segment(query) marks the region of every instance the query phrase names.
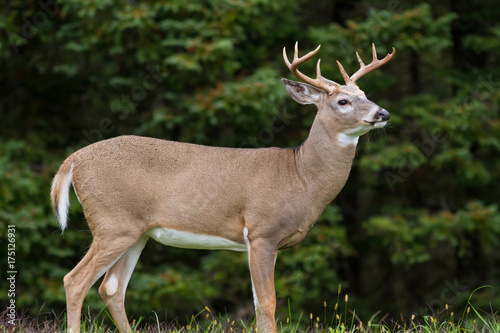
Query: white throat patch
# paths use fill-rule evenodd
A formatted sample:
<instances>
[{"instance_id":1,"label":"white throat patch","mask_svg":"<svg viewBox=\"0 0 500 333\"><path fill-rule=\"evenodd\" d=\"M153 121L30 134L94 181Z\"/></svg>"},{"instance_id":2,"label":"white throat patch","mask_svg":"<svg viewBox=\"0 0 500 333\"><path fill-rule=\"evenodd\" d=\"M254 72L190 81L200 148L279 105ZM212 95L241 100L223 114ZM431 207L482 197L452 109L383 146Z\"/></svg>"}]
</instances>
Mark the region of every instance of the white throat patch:
<instances>
[{"instance_id":1,"label":"white throat patch","mask_svg":"<svg viewBox=\"0 0 500 333\"><path fill-rule=\"evenodd\" d=\"M346 134L344 133L340 133L337 138L338 140L338 142L341 146L346 147L350 145L357 145L359 138L359 136L355 135Z\"/></svg>"}]
</instances>

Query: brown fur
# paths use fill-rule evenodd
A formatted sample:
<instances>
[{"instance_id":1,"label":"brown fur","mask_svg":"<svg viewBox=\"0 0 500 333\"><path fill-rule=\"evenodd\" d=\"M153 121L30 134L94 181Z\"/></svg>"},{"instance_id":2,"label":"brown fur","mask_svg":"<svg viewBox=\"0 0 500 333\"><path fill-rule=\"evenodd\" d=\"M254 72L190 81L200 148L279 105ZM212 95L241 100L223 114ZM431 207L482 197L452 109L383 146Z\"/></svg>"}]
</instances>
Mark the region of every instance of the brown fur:
<instances>
[{"instance_id":1,"label":"brown fur","mask_svg":"<svg viewBox=\"0 0 500 333\"><path fill-rule=\"evenodd\" d=\"M73 167L73 185L81 203L93 237L91 248L84 258L64 279L67 297L68 325L71 332L78 332L82 302L89 288L102 274L107 273L99 290L120 330L130 331L123 303L123 296L137 259L148 238L147 231L159 227L199 234L216 236L247 246L250 270L254 287L258 327L262 331L275 331L274 313L276 304L274 289L274 264L278 250L296 245L302 241L326 206L338 195L347 180L355 153L357 137L374 128L384 126L386 119L382 119L382 110L388 116L387 112L368 100L358 87L344 86L331 96L307 84L283 80L288 93L300 104L317 104L318 111L307 140L298 148L239 149L212 147L133 136L124 136L95 143L76 152L65 160L54 179L51 196L56 213L63 179ZM115 277L118 281L116 294L109 296ZM349 105L340 105L339 100L349 100ZM248 229L248 238L244 237L244 228Z\"/></svg>"}]
</instances>

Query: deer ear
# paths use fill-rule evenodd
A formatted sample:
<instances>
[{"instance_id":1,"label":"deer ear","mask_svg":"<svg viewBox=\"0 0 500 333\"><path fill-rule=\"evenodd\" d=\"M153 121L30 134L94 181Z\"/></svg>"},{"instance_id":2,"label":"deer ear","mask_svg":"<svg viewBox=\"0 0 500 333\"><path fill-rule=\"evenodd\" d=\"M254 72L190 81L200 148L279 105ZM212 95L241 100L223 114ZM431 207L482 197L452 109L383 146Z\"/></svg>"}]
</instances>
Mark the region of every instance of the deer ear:
<instances>
[{"instance_id":1,"label":"deer ear","mask_svg":"<svg viewBox=\"0 0 500 333\"><path fill-rule=\"evenodd\" d=\"M320 99L321 94L325 92L309 84L294 81L282 78L282 81L288 93L297 103L304 104L318 104Z\"/></svg>"}]
</instances>

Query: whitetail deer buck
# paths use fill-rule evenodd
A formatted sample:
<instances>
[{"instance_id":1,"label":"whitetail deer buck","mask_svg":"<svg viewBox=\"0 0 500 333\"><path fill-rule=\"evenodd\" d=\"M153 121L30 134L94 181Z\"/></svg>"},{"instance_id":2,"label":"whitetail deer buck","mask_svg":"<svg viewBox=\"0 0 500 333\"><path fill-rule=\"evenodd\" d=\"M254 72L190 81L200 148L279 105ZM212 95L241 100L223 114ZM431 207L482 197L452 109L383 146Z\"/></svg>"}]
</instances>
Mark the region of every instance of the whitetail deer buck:
<instances>
[{"instance_id":1,"label":"whitetail deer buck","mask_svg":"<svg viewBox=\"0 0 500 333\"><path fill-rule=\"evenodd\" d=\"M68 328L71 333L79 332L82 303L89 289L102 275L106 274L99 291L120 331L127 332L131 330L124 308L125 291L140 254L149 238L170 246L193 249L223 249L247 252L251 277L258 329L262 331L275 331L275 307L274 268L278 250L294 246L302 241L326 206L334 199L344 186L349 174L359 136L375 128L382 128L389 119L389 113L368 99L355 83L361 77L391 60L396 50L379 61L373 44L373 61L366 66L357 54L361 69L350 77L338 61L338 65L346 85L341 85L322 77L318 60L316 79L308 78L296 68L315 55L320 47L299 58L296 43L294 58L291 65L283 48L284 61L292 73L306 83L281 79L292 99L301 104L315 104L318 110L308 138L299 148L240 149L212 147L133 136L123 136L95 143L77 151L64 161L53 181L51 192L52 203L62 230L66 229L69 200L69 189L72 184L83 208L93 239L90 249L81 261L64 279L67 303Z\"/></svg>"}]
</instances>

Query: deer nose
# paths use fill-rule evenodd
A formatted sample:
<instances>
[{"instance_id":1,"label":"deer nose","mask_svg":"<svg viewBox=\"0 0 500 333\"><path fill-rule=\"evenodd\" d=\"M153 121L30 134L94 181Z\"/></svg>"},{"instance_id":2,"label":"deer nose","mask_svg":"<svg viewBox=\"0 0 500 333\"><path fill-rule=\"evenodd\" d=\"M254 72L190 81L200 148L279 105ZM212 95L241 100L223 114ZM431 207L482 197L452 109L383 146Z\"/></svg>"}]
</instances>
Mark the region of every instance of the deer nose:
<instances>
[{"instance_id":1,"label":"deer nose","mask_svg":"<svg viewBox=\"0 0 500 333\"><path fill-rule=\"evenodd\" d=\"M390 119L390 115L388 111L384 109L381 109L377 111L378 118L379 116L382 121L388 121Z\"/></svg>"}]
</instances>

